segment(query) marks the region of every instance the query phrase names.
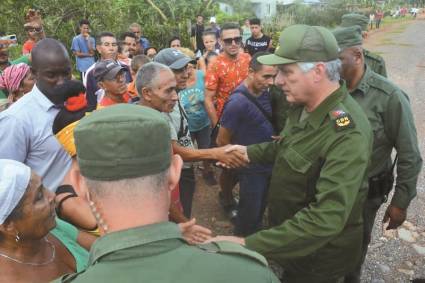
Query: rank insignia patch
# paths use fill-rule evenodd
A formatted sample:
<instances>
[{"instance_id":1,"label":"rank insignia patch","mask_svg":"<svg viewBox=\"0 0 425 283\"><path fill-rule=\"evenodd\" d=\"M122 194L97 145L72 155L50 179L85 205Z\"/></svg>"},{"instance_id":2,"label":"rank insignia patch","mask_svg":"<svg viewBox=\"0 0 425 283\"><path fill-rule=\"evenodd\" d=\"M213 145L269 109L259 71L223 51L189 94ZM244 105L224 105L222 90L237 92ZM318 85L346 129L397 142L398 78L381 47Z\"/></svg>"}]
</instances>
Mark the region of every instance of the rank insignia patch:
<instances>
[{"instance_id":1,"label":"rank insignia patch","mask_svg":"<svg viewBox=\"0 0 425 283\"><path fill-rule=\"evenodd\" d=\"M354 127L354 123L350 115L345 112L341 110L335 110L330 113L333 120L335 124L334 123L336 131L342 130L348 128L352 128Z\"/></svg>"}]
</instances>

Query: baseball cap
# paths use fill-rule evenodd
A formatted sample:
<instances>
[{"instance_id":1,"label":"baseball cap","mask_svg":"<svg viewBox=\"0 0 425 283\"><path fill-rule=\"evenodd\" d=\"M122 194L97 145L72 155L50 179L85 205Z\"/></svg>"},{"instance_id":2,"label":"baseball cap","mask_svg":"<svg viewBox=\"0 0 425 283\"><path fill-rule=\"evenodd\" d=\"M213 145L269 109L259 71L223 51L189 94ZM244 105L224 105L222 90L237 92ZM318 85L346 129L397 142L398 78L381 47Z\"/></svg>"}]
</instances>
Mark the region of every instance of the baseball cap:
<instances>
[{"instance_id":1,"label":"baseball cap","mask_svg":"<svg viewBox=\"0 0 425 283\"><path fill-rule=\"evenodd\" d=\"M194 60L187 56L179 50L175 48L167 48L162 50L155 56L153 61L163 64L169 67L173 70L177 70L183 68L190 62Z\"/></svg>"},{"instance_id":2,"label":"baseball cap","mask_svg":"<svg viewBox=\"0 0 425 283\"><path fill-rule=\"evenodd\" d=\"M97 63L96 63L93 74L97 82L99 82L105 80L111 80L115 79L116 75L122 70L125 70L125 68L113 60L104 60Z\"/></svg>"},{"instance_id":3,"label":"baseball cap","mask_svg":"<svg viewBox=\"0 0 425 283\"><path fill-rule=\"evenodd\" d=\"M320 61L327 62L338 58L338 45L334 36L328 29L319 26L297 25L293 25L284 29L281 34L279 40L279 45L274 54L261 56L257 59L261 64L270 65L274 65L289 64L297 62L318 62Z\"/></svg>"},{"instance_id":4,"label":"baseball cap","mask_svg":"<svg viewBox=\"0 0 425 283\"><path fill-rule=\"evenodd\" d=\"M334 35L340 48L344 49L349 47L362 45L363 40L362 36L362 32L360 26L354 25L356 26L346 27L341 27L336 29L332 32Z\"/></svg>"},{"instance_id":5,"label":"baseball cap","mask_svg":"<svg viewBox=\"0 0 425 283\"><path fill-rule=\"evenodd\" d=\"M74 136L77 153L77 159L82 175L93 180L109 181L140 177L157 174L169 168L171 161L171 146L170 129L168 123L160 112L144 106L121 103L98 110L80 120L74 131Z\"/></svg>"},{"instance_id":6,"label":"baseball cap","mask_svg":"<svg viewBox=\"0 0 425 283\"><path fill-rule=\"evenodd\" d=\"M341 19L341 27L348 27L356 25L360 26L360 27L362 31L366 31L369 23L369 19L365 16L360 14L352 13L348 14L344 14Z\"/></svg>"}]
</instances>

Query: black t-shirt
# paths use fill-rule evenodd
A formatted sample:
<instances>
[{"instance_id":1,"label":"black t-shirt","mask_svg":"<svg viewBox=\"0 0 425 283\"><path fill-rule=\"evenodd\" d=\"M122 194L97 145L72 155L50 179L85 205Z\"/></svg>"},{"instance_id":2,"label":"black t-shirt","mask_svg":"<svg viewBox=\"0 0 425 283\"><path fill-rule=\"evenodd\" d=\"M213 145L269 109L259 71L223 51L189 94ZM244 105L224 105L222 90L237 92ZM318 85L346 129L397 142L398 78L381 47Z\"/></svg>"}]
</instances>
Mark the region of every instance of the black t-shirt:
<instances>
[{"instance_id":1,"label":"black t-shirt","mask_svg":"<svg viewBox=\"0 0 425 283\"><path fill-rule=\"evenodd\" d=\"M252 56L257 52L262 51L267 51L270 43L271 38L263 34L263 36L262 37L257 39L252 36L246 40L245 46L245 50Z\"/></svg>"},{"instance_id":2,"label":"black t-shirt","mask_svg":"<svg viewBox=\"0 0 425 283\"><path fill-rule=\"evenodd\" d=\"M205 47L203 43L202 35L204 31L204 26L202 25L194 24L196 25L192 26L191 37L195 37L196 41L196 45L198 50L202 50L201 51L205 49Z\"/></svg>"}]
</instances>

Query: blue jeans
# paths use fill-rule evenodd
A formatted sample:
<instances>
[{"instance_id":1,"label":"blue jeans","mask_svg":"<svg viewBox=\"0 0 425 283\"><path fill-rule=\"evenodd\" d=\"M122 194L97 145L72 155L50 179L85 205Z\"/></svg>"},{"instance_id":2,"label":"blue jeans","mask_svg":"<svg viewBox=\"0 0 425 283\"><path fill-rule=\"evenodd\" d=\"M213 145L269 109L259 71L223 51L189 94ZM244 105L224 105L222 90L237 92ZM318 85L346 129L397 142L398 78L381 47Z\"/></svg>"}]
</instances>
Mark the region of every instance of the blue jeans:
<instances>
[{"instance_id":1,"label":"blue jeans","mask_svg":"<svg viewBox=\"0 0 425 283\"><path fill-rule=\"evenodd\" d=\"M247 236L254 233L260 229L261 229L262 219L267 203L267 194L271 176L271 172L263 172L259 173L251 172L247 173L243 172L238 174L240 190L240 197L238 207L238 215L235 224L235 234L239 236Z\"/></svg>"}]
</instances>

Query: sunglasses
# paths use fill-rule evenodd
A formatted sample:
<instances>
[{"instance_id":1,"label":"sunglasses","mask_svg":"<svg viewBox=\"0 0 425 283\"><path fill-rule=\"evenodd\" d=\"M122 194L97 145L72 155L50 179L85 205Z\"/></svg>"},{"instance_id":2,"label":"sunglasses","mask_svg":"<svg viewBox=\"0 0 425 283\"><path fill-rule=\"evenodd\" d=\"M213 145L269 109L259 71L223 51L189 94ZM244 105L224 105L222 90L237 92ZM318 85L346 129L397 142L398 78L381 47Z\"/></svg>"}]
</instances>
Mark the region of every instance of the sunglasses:
<instances>
[{"instance_id":1,"label":"sunglasses","mask_svg":"<svg viewBox=\"0 0 425 283\"><path fill-rule=\"evenodd\" d=\"M229 38L223 39L223 42L227 45L232 45L234 41L236 45L240 44L242 42L242 38L240 35L239 37Z\"/></svg>"},{"instance_id":2,"label":"sunglasses","mask_svg":"<svg viewBox=\"0 0 425 283\"><path fill-rule=\"evenodd\" d=\"M43 28L41 27L37 28L33 27L28 27L27 29L26 27L26 31L31 32L35 32L39 33L43 31Z\"/></svg>"}]
</instances>

